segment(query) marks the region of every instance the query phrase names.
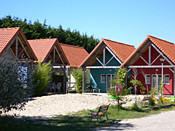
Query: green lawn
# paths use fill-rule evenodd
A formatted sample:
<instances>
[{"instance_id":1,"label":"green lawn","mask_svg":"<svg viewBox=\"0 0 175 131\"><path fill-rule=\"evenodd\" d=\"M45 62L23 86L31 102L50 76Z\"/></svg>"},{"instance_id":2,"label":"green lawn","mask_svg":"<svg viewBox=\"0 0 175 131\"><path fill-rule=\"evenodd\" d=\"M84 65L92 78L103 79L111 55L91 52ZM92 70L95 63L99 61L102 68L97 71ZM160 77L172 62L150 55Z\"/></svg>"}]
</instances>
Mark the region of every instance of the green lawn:
<instances>
[{"instance_id":1,"label":"green lawn","mask_svg":"<svg viewBox=\"0 0 175 131\"><path fill-rule=\"evenodd\" d=\"M92 130L99 127L99 126L96 120L93 120L93 121L89 123L90 118L88 114L91 112L89 111L81 111L74 114L70 114L65 116L59 116L55 118L45 120L41 119L35 120L29 120L24 118L22 119L16 119L12 117L0 117L0 131L47 131L52 131L65 130L63 131L70 130ZM169 108L160 109L149 111L144 111L140 110L138 111L134 111L129 108L121 108L118 113L118 109L117 106L110 106L109 109L108 114L109 120L106 120L105 116L104 119L103 117L100 123L101 126L107 126L111 124L116 123L123 119L136 118L147 116L152 114L156 114L161 112L162 111L175 110L175 108L174 106Z\"/></svg>"}]
</instances>

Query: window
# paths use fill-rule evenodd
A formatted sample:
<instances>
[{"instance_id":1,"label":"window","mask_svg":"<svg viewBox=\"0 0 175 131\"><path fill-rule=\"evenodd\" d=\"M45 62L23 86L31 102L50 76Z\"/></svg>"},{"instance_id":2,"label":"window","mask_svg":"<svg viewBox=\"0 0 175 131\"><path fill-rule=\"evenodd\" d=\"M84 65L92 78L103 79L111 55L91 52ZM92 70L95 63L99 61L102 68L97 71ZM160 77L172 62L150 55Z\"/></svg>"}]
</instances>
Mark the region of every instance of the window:
<instances>
[{"instance_id":1,"label":"window","mask_svg":"<svg viewBox=\"0 0 175 131\"><path fill-rule=\"evenodd\" d=\"M105 83L105 74L101 74L101 83Z\"/></svg>"},{"instance_id":2,"label":"window","mask_svg":"<svg viewBox=\"0 0 175 131\"><path fill-rule=\"evenodd\" d=\"M164 75L164 82L165 84L169 84L169 75Z\"/></svg>"},{"instance_id":3,"label":"window","mask_svg":"<svg viewBox=\"0 0 175 131\"><path fill-rule=\"evenodd\" d=\"M150 77L151 79L150 75L146 75L146 82L144 83L149 84L150 84Z\"/></svg>"}]
</instances>

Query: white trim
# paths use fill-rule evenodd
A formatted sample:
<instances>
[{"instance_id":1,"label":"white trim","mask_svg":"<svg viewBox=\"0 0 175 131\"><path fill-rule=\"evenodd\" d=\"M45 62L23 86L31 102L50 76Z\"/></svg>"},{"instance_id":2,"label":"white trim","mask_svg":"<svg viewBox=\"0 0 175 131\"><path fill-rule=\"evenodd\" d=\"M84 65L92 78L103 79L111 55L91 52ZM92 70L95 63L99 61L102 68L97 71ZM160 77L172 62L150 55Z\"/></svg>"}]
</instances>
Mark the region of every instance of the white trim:
<instances>
[{"instance_id":1,"label":"white trim","mask_svg":"<svg viewBox=\"0 0 175 131\"><path fill-rule=\"evenodd\" d=\"M95 68L93 69L98 68L120 68L120 66L87 66L86 68L91 69Z\"/></svg>"},{"instance_id":2,"label":"white trim","mask_svg":"<svg viewBox=\"0 0 175 131\"><path fill-rule=\"evenodd\" d=\"M111 76L110 77L110 80L112 80L112 75L115 75L113 74L106 74L106 91L107 93L107 89L110 89L112 86L111 82L110 84L110 88L108 88L107 87L107 83L108 85L107 80L107 75Z\"/></svg>"},{"instance_id":3,"label":"white trim","mask_svg":"<svg viewBox=\"0 0 175 131\"><path fill-rule=\"evenodd\" d=\"M163 53L159 51L159 50L153 43L152 45L157 51L157 53L158 51L160 55L165 59L166 59L166 60L169 64L174 65L167 59L169 58L165 57Z\"/></svg>"},{"instance_id":4,"label":"white trim","mask_svg":"<svg viewBox=\"0 0 175 131\"><path fill-rule=\"evenodd\" d=\"M107 46L104 46L103 51L103 65L105 65L105 60L106 58L105 49L106 51L105 47Z\"/></svg>"},{"instance_id":5,"label":"white trim","mask_svg":"<svg viewBox=\"0 0 175 131\"><path fill-rule=\"evenodd\" d=\"M100 83L105 83L106 76L105 74L100 74ZM102 76L104 76L105 77L104 81L102 81Z\"/></svg>"},{"instance_id":6,"label":"white trim","mask_svg":"<svg viewBox=\"0 0 175 131\"><path fill-rule=\"evenodd\" d=\"M163 76L164 80L163 78L164 82L164 84L170 84L169 80L170 81L170 75L168 74L164 74ZM168 75L169 77L169 79L168 83L165 83L165 76Z\"/></svg>"},{"instance_id":7,"label":"white trim","mask_svg":"<svg viewBox=\"0 0 175 131\"><path fill-rule=\"evenodd\" d=\"M145 84L151 84L151 75L150 74L146 74L145 75ZM149 75L150 77L150 83L147 83L147 79L148 77L147 76Z\"/></svg>"},{"instance_id":8,"label":"white trim","mask_svg":"<svg viewBox=\"0 0 175 131\"><path fill-rule=\"evenodd\" d=\"M149 65L147 61L141 56L139 57L148 65Z\"/></svg>"},{"instance_id":9,"label":"white trim","mask_svg":"<svg viewBox=\"0 0 175 131\"><path fill-rule=\"evenodd\" d=\"M170 67L169 69L173 74L174 72Z\"/></svg>"},{"instance_id":10,"label":"white trim","mask_svg":"<svg viewBox=\"0 0 175 131\"><path fill-rule=\"evenodd\" d=\"M96 57L96 60L103 66L104 66L102 62Z\"/></svg>"},{"instance_id":11,"label":"white trim","mask_svg":"<svg viewBox=\"0 0 175 131\"><path fill-rule=\"evenodd\" d=\"M149 57L148 55L149 61L149 65L151 65L151 44L149 44Z\"/></svg>"},{"instance_id":12,"label":"white trim","mask_svg":"<svg viewBox=\"0 0 175 131\"><path fill-rule=\"evenodd\" d=\"M162 55L159 54L154 60L151 64L151 65Z\"/></svg>"},{"instance_id":13,"label":"white trim","mask_svg":"<svg viewBox=\"0 0 175 131\"><path fill-rule=\"evenodd\" d=\"M109 51L116 60L121 64L122 64L122 61L118 58L116 56L111 50L108 46L104 47Z\"/></svg>"},{"instance_id":14,"label":"white trim","mask_svg":"<svg viewBox=\"0 0 175 131\"><path fill-rule=\"evenodd\" d=\"M112 56L109 61L104 65L106 65L115 57L113 56Z\"/></svg>"},{"instance_id":15,"label":"white trim","mask_svg":"<svg viewBox=\"0 0 175 131\"><path fill-rule=\"evenodd\" d=\"M160 65L155 65L151 66L129 66L129 68L162 68L162 66ZM164 65L163 68L169 68L174 67L174 65Z\"/></svg>"}]
</instances>

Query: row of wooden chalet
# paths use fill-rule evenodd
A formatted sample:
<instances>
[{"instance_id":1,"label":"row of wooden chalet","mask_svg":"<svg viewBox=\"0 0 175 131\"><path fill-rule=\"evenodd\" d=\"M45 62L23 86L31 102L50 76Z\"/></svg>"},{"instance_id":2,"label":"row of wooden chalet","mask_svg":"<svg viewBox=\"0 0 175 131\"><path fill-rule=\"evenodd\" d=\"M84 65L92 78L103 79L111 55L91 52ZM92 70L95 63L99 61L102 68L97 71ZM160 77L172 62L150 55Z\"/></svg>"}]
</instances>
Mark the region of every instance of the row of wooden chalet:
<instances>
[{"instance_id":1,"label":"row of wooden chalet","mask_svg":"<svg viewBox=\"0 0 175 131\"><path fill-rule=\"evenodd\" d=\"M141 81L145 88L146 88L146 92L150 91L152 87L153 88L159 88L160 84L163 79L164 85L163 94L166 95L174 95L175 93L175 45L172 43L149 35L140 45L126 60L121 66L126 68L131 71L132 75L131 76L132 78L136 77L137 80ZM138 93L142 93L141 89L138 88Z\"/></svg>"},{"instance_id":2,"label":"row of wooden chalet","mask_svg":"<svg viewBox=\"0 0 175 131\"><path fill-rule=\"evenodd\" d=\"M13 28L0 28L0 57L10 60L16 59L21 63L27 61L29 66L26 68L32 67L33 63L37 61L46 62L51 61L54 68L57 72L64 74L62 88L62 92L66 93L68 86L73 87L75 81L70 71L74 68L83 68L83 93L85 88L85 84L84 78L85 72L88 69L89 80L93 88L100 89L100 92L107 92L107 89L112 87L109 80L113 79L115 73L119 68L123 67L127 69L131 74L131 78L134 79L134 77L141 82L146 88L146 92L148 92L153 88L159 88L162 80L165 83L163 93L165 95L174 95L175 93L175 45L172 43L152 36L148 36L140 45L136 50L134 46L106 39L102 39L100 42L93 50L89 55L84 48L70 45L63 44L59 43L58 39L47 39L31 40L27 40L20 27L15 27ZM67 86L66 77L69 77L68 85ZM142 93L138 86L138 93Z\"/></svg>"},{"instance_id":3,"label":"row of wooden chalet","mask_svg":"<svg viewBox=\"0 0 175 131\"><path fill-rule=\"evenodd\" d=\"M51 61L51 63L53 67L53 71L58 72L63 75L61 83L61 90L58 91L65 94L67 91L68 86L74 86L75 82L75 81L71 73L72 68L77 68L79 64L83 61L88 54L84 48L76 46L63 44L59 43L58 39L55 38L51 39L43 39L31 40L27 40L21 28L19 27L15 27L11 28L0 28L0 57L3 57L4 59L13 60L17 60L21 63L27 61L29 66L26 68L31 67L33 67L33 63L38 61L43 62L47 62ZM67 78L71 78L69 80L67 83Z\"/></svg>"},{"instance_id":4,"label":"row of wooden chalet","mask_svg":"<svg viewBox=\"0 0 175 131\"><path fill-rule=\"evenodd\" d=\"M60 88L58 91L58 92L65 93L67 92L67 88L71 88L75 87L75 80L71 73L71 72L73 68L77 68L78 66L84 59L88 54L86 50L82 47L81 47L70 45L59 43L58 39L54 38L52 39L42 39L32 40L28 40L33 50L36 55L38 60L42 62L47 62L51 61L53 67L53 71L58 73L63 74L63 78L59 76L53 76L53 79L56 81L53 81L53 84L59 85L61 87L54 87L56 88Z\"/></svg>"},{"instance_id":5,"label":"row of wooden chalet","mask_svg":"<svg viewBox=\"0 0 175 131\"><path fill-rule=\"evenodd\" d=\"M90 70L90 73L86 73L89 75L90 81L92 88L96 89L96 92L101 92L106 93L108 89L112 87L111 83L110 85L110 79L111 81L114 77L114 75L120 67L122 63L126 60L135 49L133 45L130 45L114 41L106 39L102 39L100 42L92 51L84 60L84 61L78 66L83 68L83 84L82 82L83 90L84 93L85 89L85 81L84 77L86 69Z\"/></svg>"},{"instance_id":6,"label":"row of wooden chalet","mask_svg":"<svg viewBox=\"0 0 175 131\"><path fill-rule=\"evenodd\" d=\"M16 60L20 62L18 63L22 63L26 62L29 63L27 68L31 67L32 69L33 62L37 60L37 58L31 47L26 38L23 32L20 27L16 27L14 28L0 28L0 56L2 59L9 60Z\"/></svg>"}]
</instances>

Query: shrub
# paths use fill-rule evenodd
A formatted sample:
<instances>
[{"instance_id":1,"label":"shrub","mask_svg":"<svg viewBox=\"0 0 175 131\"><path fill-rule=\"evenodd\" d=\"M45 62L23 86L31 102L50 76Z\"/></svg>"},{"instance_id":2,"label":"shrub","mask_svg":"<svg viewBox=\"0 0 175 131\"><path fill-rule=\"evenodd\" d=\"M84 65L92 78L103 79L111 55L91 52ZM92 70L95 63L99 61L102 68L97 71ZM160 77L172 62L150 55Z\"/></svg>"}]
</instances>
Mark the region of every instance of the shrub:
<instances>
[{"instance_id":1,"label":"shrub","mask_svg":"<svg viewBox=\"0 0 175 131\"><path fill-rule=\"evenodd\" d=\"M45 63L38 62L35 66L34 73L33 77L34 79L33 83L37 85L36 86L34 89L34 96L40 96L45 94L45 92L49 87L49 85L51 81L51 77L52 71L51 71L52 69L51 62Z\"/></svg>"},{"instance_id":2,"label":"shrub","mask_svg":"<svg viewBox=\"0 0 175 131\"><path fill-rule=\"evenodd\" d=\"M144 111L139 107L138 106L136 102L132 104L134 105L131 106L131 110L138 111Z\"/></svg>"},{"instance_id":3,"label":"shrub","mask_svg":"<svg viewBox=\"0 0 175 131\"><path fill-rule=\"evenodd\" d=\"M145 94L145 88L141 82L142 81L136 80L132 80L130 81L135 87L138 86L139 86L143 94Z\"/></svg>"},{"instance_id":4,"label":"shrub","mask_svg":"<svg viewBox=\"0 0 175 131\"><path fill-rule=\"evenodd\" d=\"M31 76L32 78L32 72L29 71L27 67L28 62L20 64L17 60L11 61L13 60L5 60L5 59L1 57L0 60L0 107L4 112L8 111L12 109L22 109L27 101L28 100L27 98L31 95L32 81Z\"/></svg>"},{"instance_id":5,"label":"shrub","mask_svg":"<svg viewBox=\"0 0 175 131\"><path fill-rule=\"evenodd\" d=\"M82 93L82 69L74 68L71 72L73 76L74 77L76 82L75 83L76 87L76 91L79 93ZM86 72L85 74L85 88L86 86Z\"/></svg>"}]
</instances>

